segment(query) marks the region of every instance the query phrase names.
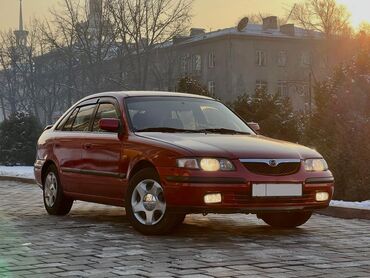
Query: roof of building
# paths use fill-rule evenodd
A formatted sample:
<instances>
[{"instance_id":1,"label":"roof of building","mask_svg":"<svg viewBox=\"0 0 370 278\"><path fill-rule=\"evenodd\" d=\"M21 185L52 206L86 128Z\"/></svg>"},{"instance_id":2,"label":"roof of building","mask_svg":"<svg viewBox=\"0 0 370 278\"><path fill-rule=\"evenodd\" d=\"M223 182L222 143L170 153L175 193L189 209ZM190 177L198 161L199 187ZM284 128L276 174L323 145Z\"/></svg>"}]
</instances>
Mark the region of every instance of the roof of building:
<instances>
[{"instance_id":1,"label":"roof of building","mask_svg":"<svg viewBox=\"0 0 370 278\"><path fill-rule=\"evenodd\" d=\"M252 37L271 38L294 39L323 39L323 34L319 32L305 29L298 27L294 27L294 35L290 35L283 33L280 29L264 29L262 24L248 24L247 27L240 31L236 27L232 27L206 33L193 36L181 37L181 41L175 44L180 45L187 44L219 37L226 36L241 36ZM162 47L168 47L174 45L173 41L169 41L159 45Z\"/></svg>"}]
</instances>

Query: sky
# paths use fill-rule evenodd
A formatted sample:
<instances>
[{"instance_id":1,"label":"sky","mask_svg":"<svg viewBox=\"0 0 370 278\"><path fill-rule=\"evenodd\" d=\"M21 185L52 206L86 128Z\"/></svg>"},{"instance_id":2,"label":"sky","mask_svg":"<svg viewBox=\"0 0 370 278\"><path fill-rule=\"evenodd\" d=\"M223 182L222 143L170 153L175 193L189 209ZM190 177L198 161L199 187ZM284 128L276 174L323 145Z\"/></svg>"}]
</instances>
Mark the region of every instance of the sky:
<instances>
[{"instance_id":1,"label":"sky","mask_svg":"<svg viewBox=\"0 0 370 278\"><path fill-rule=\"evenodd\" d=\"M236 25L239 19L249 14L256 13L264 13L273 14L278 16L286 13L293 4L302 0L194 0L192 26L204 28L208 30L214 30ZM19 0L0 0L0 30L5 30L17 28L18 24L19 6ZM30 22L31 18L40 18L47 17L49 9L56 5L59 0L23 0L24 18L25 23ZM351 24L356 28L362 21L366 21L370 22L370 0L336 0L340 3L346 5L348 9L352 14Z\"/></svg>"}]
</instances>

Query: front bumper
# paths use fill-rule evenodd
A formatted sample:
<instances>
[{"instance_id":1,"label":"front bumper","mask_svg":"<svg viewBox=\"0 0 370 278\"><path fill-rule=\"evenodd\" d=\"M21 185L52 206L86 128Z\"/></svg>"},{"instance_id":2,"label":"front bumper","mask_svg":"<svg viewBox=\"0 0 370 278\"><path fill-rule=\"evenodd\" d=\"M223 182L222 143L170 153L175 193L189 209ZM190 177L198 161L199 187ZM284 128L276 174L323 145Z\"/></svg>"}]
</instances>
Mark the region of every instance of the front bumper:
<instances>
[{"instance_id":1,"label":"front bumper","mask_svg":"<svg viewBox=\"0 0 370 278\"><path fill-rule=\"evenodd\" d=\"M165 196L168 207L174 212L191 213L257 213L267 211L278 211L307 210L311 211L328 207L334 192L334 179L330 172L320 177L316 176L310 177L287 176L283 177L251 176L246 178L242 178L236 174L233 176L214 177L210 176L193 176L188 173L179 174L166 170L160 172L165 189ZM252 183L302 183L302 196L296 197L252 197ZM223 196L221 203L213 204L205 204L204 200L204 196L211 193L219 193ZM329 195L329 200L321 202L316 201L315 197L317 192L327 192Z\"/></svg>"}]
</instances>

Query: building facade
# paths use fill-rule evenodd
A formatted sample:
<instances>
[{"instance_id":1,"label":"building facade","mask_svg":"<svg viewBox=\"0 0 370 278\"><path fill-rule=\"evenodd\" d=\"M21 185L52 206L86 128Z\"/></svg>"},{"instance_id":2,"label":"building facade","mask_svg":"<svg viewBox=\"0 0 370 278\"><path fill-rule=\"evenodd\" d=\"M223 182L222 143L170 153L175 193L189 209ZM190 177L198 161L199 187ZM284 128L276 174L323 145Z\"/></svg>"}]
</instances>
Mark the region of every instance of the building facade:
<instances>
[{"instance_id":1,"label":"building facade","mask_svg":"<svg viewBox=\"0 0 370 278\"><path fill-rule=\"evenodd\" d=\"M260 25L256 24L249 24L241 30L235 27L207 33L202 29L191 29L190 36L174 38L172 43L156 48L152 64L156 70L152 70L148 88L163 90L174 89L179 78L187 76L197 79L200 83L207 87L208 91L225 102L231 102L241 95L246 94L252 94L258 89L266 90L270 93L278 93L291 98L295 110L308 110L310 103L310 88L314 82L326 76L331 66L327 54L325 41L321 34L316 32L308 32L291 24L278 27L276 17L264 18L264 23ZM154 72L162 70L162 75L171 75L170 82L166 84L159 84ZM168 65L169 61L174 64L172 71L168 73ZM168 59L169 52L173 58Z\"/></svg>"}]
</instances>

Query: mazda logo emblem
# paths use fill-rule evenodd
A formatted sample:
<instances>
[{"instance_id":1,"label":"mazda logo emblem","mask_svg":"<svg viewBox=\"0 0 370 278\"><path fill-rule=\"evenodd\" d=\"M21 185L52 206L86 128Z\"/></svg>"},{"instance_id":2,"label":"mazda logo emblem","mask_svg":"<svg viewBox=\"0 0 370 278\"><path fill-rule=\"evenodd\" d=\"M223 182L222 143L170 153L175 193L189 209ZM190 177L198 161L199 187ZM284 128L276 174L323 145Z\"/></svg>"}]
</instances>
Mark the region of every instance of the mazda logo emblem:
<instances>
[{"instance_id":1,"label":"mazda logo emblem","mask_svg":"<svg viewBox=\"0 0 370 278\"><path fill-rule=\"evenodd\" d=\"M277 161L275 160L270 160L269 163L270 166L273 167L277 167L278 165Z\"/></svg>"}]
</instances>

